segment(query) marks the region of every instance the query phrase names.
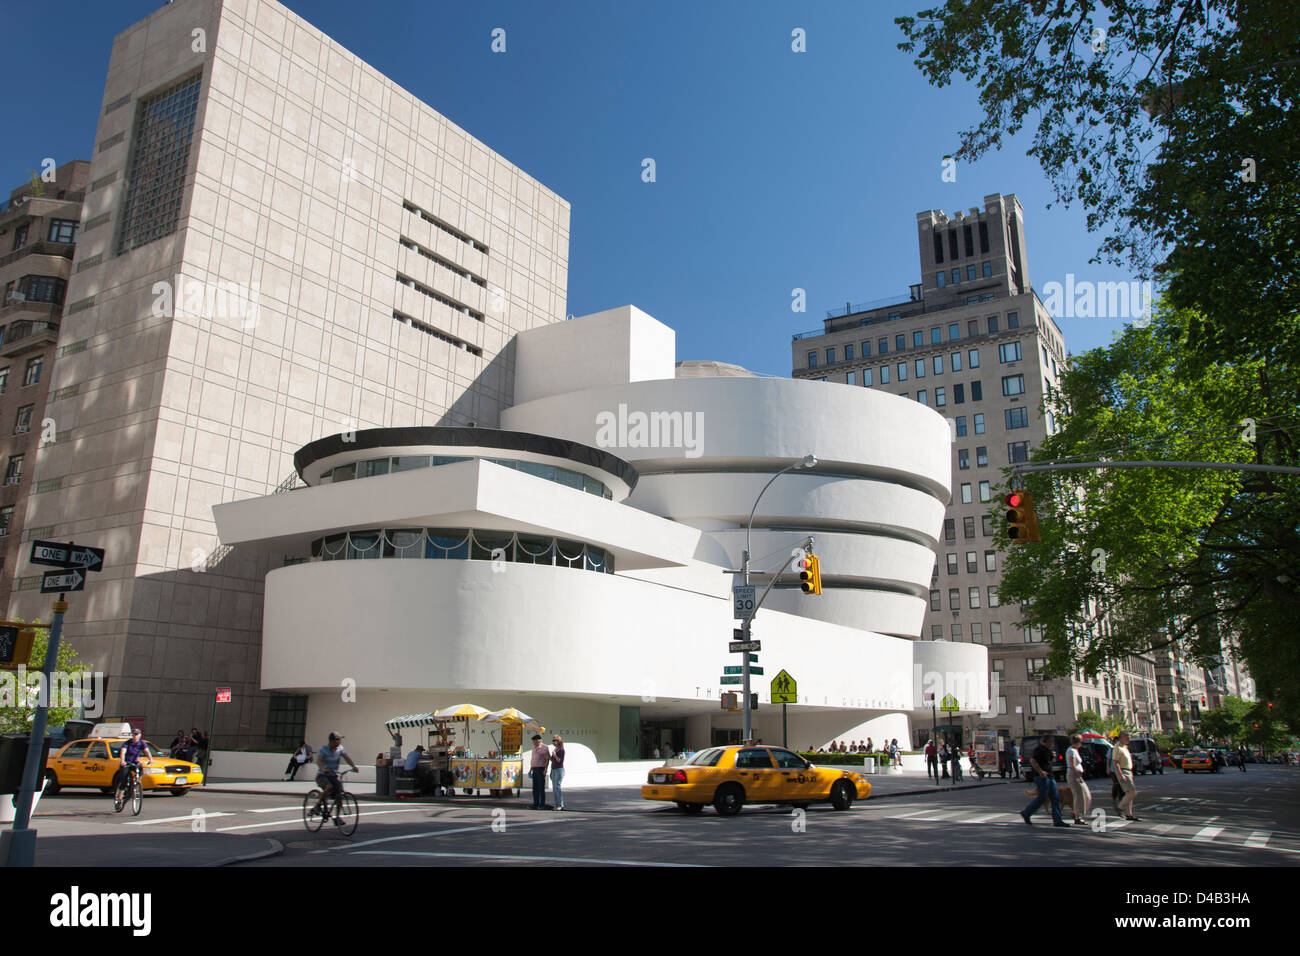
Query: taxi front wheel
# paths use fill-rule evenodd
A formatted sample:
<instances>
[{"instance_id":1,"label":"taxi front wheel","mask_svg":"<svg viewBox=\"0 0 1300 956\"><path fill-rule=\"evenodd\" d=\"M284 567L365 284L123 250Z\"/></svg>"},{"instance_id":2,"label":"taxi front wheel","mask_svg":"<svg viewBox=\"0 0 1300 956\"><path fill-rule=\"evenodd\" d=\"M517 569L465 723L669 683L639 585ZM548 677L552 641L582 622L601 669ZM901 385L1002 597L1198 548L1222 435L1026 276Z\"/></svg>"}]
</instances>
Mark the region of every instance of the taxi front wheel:
<instances>
[{"instance_id":1,"label":"taxi front wheel","mask_svg":"<svg viewBox=\"0 0 1300 956\"><path fill-rule=\"evenodd\" d=\"M831 804L835 810L848 810L851 806L854 798L854 794L853 790L849 784L843 781L838 781L832 789L831 794Z\"/></svg>"},{"instance_id":2,"label":"taxi front wheel","mask_svg":"<svg viewBox=\"0 0 1300 956\"><path fill-rule=\"evenodd\" d=\"M721 787L716 791L713 805L716 812L723 816L730 816L738 814L744 805L744 790L738 784L728 784Z\"/></svg>"},{"instance_id":3,"label":"taxi front wheel","mask_svg":"<svg viewBox=\"0 0 1300 956\"><path fill-rule=\"evenodd\" d=\"M46 782L44 793L48 795L58 794L61 789L54 771L48 768L44 774Z\"/></svg>"}]
</instances>

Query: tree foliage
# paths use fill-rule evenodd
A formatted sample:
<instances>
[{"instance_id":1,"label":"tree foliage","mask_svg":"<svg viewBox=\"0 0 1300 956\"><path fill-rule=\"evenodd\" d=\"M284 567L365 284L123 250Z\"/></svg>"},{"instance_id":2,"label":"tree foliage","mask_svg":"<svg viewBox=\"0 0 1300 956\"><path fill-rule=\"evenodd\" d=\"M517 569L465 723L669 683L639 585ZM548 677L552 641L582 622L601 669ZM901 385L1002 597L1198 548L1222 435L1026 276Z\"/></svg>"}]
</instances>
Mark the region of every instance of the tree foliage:
<instances>
[{"instance_id":1,"label":"tree foliage","mask_svg":"<svg viewBox=\"0 0 1300 956\"><path fill-rule=\"evenodd\" d=\"M18 671L0 671L0 681L5 691L0 699L0 734L30 733L36 706L33 694L17 684ZM42 670L48 650L49 632L47 627L33 624L36 632L32 651L27 663L28 689L35 686L35 675ZM65 639L60 639L55 670L66 674L79 673L85 669L76 652ZM50 707L46 726L55 726L77 717L77 710L72 707Z\"/></svg>"},{"instance_id":2,"label":"tree foliage","mask_svg":"<svg viewBox=\"0 0 1300 956\"><path fill-rule=\"evenodd\" d=\"M1216 667L1225 643L1237 646L1263 694L1273 697L1283 718L1300 713L1300 644L1293 637L1300 605L1300 477L1209 470L1101 469L1036 473L1022 479L1035 498L1042 544L1012 547L1001 524L997 541L1005 551L1001 592L1004 601L1025 603L1025 621L1041 627L1052 649L1047 672L1063 676L1078 667L1093 675L1130 655L1145 655L1177 644L1194 665ZM1187 312L1161 309L1150 328L1129 327L1111 346L1085 353L1063 374L1060 393L1051 397L1061 429L1044 439L1031 461L1164 460L1252 462L1265 442L1284 463L1298 464L1294 436L1300 425L1300 410L1278 404L1278 392L1291 392L1293 372L1269 369L1262 361L1199 365L1182 346L1191 323ZM1242 421L1255 422L1252 442Z\"/></svg>"},{"instance_id":3,"label":"tree foliage","mask_svg":"<svg viewBox=\"0 0 1300 956\"><path fill-rule=\"evenodd\" d=\"M899 44L931 83L941 87L962 76L977 87L984 116L960 134L954 157L973 161L1031 123L1035 128L1029 154L1037 158L1062 201L1082 203L1090 230L1106 232L1099 255L1131 265L1142 278L1165 272L1171 304L1198 312L1186 343L1205 362L1224 357L1294 362L1300 352L1300 244L1296 242L1300 202L1300 4L1286 0L956 0L896 19L906 40Z\"/></svg>"},{"instance_id":4,"label":"tree foliage","mask_svg":"<svg viewBox=\"0 0 1300 956\"><path fill-rule=\"evenodd\" d=\"M1252 703L1230 695L1225 698L1222 707L1202 711L1200 730L1203 737L1214 740L1221 740L1238 744L1243 738L1243 731L1246 718L1252 709Z\"/></svg>"}]
</instances>

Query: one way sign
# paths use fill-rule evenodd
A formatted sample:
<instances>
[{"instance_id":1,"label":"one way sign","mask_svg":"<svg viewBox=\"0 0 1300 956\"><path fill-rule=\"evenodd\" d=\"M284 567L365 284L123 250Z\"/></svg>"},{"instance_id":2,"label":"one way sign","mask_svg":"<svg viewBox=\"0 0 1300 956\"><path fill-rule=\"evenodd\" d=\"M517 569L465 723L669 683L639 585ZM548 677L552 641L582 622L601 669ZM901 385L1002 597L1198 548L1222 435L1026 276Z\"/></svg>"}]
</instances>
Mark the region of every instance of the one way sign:
<instances>
[{"instance_id":1,"label":"one way sign","mask_svg":"<svg viewBox=\"0 0 1300 956\"><path fill-rule=\"evenodd\" d=\"M66 543L36 540L32 542L31 563L64 568L79 568L88 572L92 571L97 572L101 571L105 553L103 549Z\"/></svg>"},{"instance_id":2,"label":"one way sign","mask_svg":"<svg viewBox=\"0 0 1300 956\"><path fill-rule=\"evenodd\" d=\"M72 569L70 570L45 572L42 577L41 593L49 593L84 590L85 577L80 570Z\"/></svg>"}]
</instances>

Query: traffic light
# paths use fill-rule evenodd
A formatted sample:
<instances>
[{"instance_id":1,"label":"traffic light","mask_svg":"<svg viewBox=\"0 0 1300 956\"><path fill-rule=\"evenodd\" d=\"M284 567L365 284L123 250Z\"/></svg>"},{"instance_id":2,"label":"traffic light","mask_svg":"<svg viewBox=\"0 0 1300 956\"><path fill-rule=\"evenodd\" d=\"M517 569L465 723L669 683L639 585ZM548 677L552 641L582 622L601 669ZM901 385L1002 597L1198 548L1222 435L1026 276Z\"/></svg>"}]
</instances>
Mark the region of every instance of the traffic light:
<instances>
[{"instance_id":1,"label":"traffic light","mask_svg":"<svg viewBox=\"0 0 1300 956\"><path fill-rule=\"evenodd\" d=\"M809 554L797 562L802 591L806 594L822 594L822 587L819 560L815 555Z\"/></svg>"},{"instance_id":2,"label":"traffic light","mask_svg":"<svg viewBox=\"0 0 1300 956\"><path fill-rule=\"evenodd\" d=\"M35 638L35 630L18 622L0 622L0 669L15 670L29 662Z\"/></svg>"},{"instance_id":3,"label":"traffic light","mask_svg":"<svg viewBox=\"0 0 1300 956\"><path fill-rule=\"evenodd\" d=\"M1039 542L1040 538L1032 496L1026 491L1022 489L1012 491L1003 497L1007 508L1006 516L1008 535L1013 543Z\"/></svg>"},{"instance_id":4,"label":"traffic light","mask_svg":"<svg viewBox=\"0 0 1300 956\"><path fill-rule=\"evenodd\" d=\"M759 708L759 697L758 693L751 693L750 709L755 710Z\"/></svg>"}]
</instances>

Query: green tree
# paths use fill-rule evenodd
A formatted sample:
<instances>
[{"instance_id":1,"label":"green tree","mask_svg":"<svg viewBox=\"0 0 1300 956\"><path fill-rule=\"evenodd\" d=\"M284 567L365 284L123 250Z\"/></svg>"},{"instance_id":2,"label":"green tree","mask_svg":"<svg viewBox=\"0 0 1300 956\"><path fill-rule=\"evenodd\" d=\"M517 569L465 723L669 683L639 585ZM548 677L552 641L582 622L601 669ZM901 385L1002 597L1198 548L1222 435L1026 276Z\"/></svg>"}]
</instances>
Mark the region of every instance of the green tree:
<instances>
[{"instance_id":1,"label":"green tree","mask_svg":"<svg viewBox=\"0 0 1300 956\"><path fill-rule=\"evenodd\" d=\"M1201 711L1201 734L1211 739L1238 742L1242 737L1244 722L1253 705L1249 702L1234 696L1226 696L1223 705L1219 708Z\"/></svg>"},{"instance_id":2,"label":"green tree","mask_svg":"<svg viewBox=\"0 0 1300 956\"><path fill-rule=\"evenodd\" d=\"M1199 313L1187 343L1204 361L1264 359L1294 368L1300 351L1300 244L1294 241L1300 186L1300 83L1300 5L1290 0L1042 0L963 0L896 18L905 39L899 44L933 86L944 87L960 76L976 86L983 118L959 134L958 160L976 160L1030 123L1035 131L1028 153L1039 161L1061 201L1082 203L1090 230L1106 233L1098 253L1113 262L1129 262L1143 278L1165 270L1171 304Z\"/></svg>"},{"instance_id":3,"label":"green tree","mask_svg":"<svg viewBox=\"0 0 1300 956\"><path fill-rule=\"evenodd\" d=\"M36 686L34 677L43 668L48 648L49 633L47 628L34 621L36 633L32 651L27 664L27 687L19 685L17 671L0 671L0 733L29 733L36 708L36 702L33 690ZM76 652L65 639L60 639L55 670L66 674L80 673L86 669ZM78 716L75 707L50 707L46 725L54 727Z\"/></svg>"},{"instance_id":4,"label":"green tree","mask_svg":"<svg viewBox=\"0 0 1300 956\"><path fill-rule=\"evenodd\" d=\"M1074 724L1069 731L1071 734L1089 730L1101 733L1105 732L1101 729L1103 722L1101 715L1091 710L1078 711Z\"/></svg>"},{"instance_id":5,"label":"green tree","mask_svg":"<svg viewBox=\"0 0 1300 956\"><path fill-rule=\"evenodd\" d=\"M1047 672L1060 677L1079 667L1092 676L1114 661L1179 645L1192 664L1217 666L1225 639L1235 639L1262 692L1275 699L1280 719L1300 713L1300 644L1292 636L1300 599L1300 480L1296 476L1207 470L1101 469L1030 474L1021 482L1034 494L1042 544L1012 546L1000 523L997 542L1006 553L1001 590L1004 601L1025 603L1025 622L1040 627L1052 649ZM1034 452L1032 461L1138 459L1249 462L1257 459L1265 431L1285 463L1299 463L1293 433L1300 428L1300 413L1278 397L1295 393L1295 370L1266 368L1264 361L1200 364L1191 358L1186 344L1195 316L1161 306L1150 328L1127 327L1111 346L1085 353L1063 374L1060 392L1048 397L1061 428ZM1247 418L1259 426L1253 437L1241 424Z\"/></svg>"}]
</instances>

